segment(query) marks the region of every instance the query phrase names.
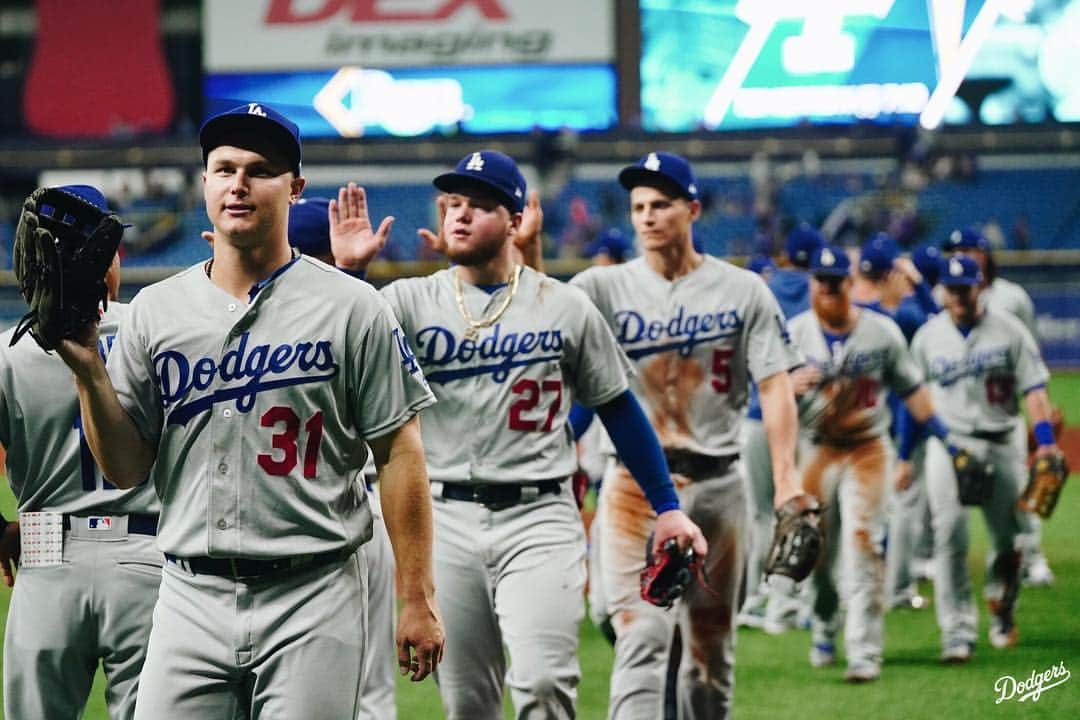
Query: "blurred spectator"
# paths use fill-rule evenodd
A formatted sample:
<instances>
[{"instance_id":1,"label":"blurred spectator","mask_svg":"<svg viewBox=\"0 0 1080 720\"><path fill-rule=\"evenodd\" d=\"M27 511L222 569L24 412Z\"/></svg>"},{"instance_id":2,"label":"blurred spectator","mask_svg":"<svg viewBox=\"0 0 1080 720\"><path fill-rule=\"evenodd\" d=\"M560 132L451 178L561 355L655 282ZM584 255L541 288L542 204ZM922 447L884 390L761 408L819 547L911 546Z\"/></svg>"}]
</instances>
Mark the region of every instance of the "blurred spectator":
<instances>
[{"instance_id":1,"label":"blurred spectator","mask_svg":"<svg viewBox=\"0 0 1080 720\"><path fill-rule=\"evenodd\" d=\"M598 235L601 229L600 220L591 215L585 198L576 195L569 203L570 215L570 225L563 231L559 241L559 256L565 258L581 257L588 246Z\"/></svg>"}]
</instances>

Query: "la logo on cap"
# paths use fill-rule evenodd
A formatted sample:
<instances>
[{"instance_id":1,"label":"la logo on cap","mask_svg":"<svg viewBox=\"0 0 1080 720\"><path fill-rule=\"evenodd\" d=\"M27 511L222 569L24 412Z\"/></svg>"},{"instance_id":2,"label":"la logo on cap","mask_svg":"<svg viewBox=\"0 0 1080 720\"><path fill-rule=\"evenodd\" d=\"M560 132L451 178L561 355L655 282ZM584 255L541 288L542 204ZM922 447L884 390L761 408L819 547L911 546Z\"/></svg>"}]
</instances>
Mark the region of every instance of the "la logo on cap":
<instances>
[{"instance_id":1,"label":"la logo on cap","mask_svg":"<svg viewBox=\"0 0 1080 720\"><path fill-rule=\"evenodd\" d=\"M829 249L826 248L822 250L821 257L821 264L824 266L833 266L835 263L835 257Z\"/></svg>"},{"instance_id":2,"label":"la logo on cap","mask_svg":"<svg viewBox=\"0 0 1080 720\"><path fill-rule=\"evenodd\" d=\"M466 165L465 169L471 171L482 172L484 165L484 161L480 152L474 152Z\"/></svg>"},{"instance_id":3,"label":"la logo on cap","mask_svg":"<svg viewBox=\"0 0 1080 720\"><path fill-rule=\"evenodd\" d=\"M249 103L248 108L248 114L261 116L262 117L266 117L267 115L265 111L261 107L258 103Z\"/></svg>"},{"instance_id":4,"label":"la logo on cap","mask_svg":"<svg viewBox=\"0 0 1080 720\"><path fill-rule=\"evenodd\" d=\"M655 152L650 152L643 165L644 168L651 171L659 171L661 164L659 158Z\"/></svg>"},{"instance_id":5,"label":"la logo on cap","mask_svg":"<svg viewBox=\"0 0 1080 720\"><path fill-rule=\"evenodd\" d=\"M962 276L964 271L962 263L956 258L951 258L949 265L949 272L951 276L957 277Z\"/></svg>"}]
</instances>

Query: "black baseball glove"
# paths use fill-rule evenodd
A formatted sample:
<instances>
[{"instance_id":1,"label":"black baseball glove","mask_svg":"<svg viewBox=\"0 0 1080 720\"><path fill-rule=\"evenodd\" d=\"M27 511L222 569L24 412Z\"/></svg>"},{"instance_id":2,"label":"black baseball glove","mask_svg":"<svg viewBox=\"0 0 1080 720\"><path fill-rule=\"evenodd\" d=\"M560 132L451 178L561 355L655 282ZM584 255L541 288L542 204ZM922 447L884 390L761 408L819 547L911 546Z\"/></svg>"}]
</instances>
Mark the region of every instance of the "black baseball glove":
<instances>
[{"instance_id":1,"label":"black baseball glove","mask_svg":"<svg viewBox=\"0 0 1080 720\"><path fill-rule=\"evenodd\" d=\"M971 454L968 450L961 448L952 455L952 460L957 482L959 498L962 505L969 506L975 506L982 505L990 499L993 489L994 467L988 462L980 460Z\"/></svg>"},{"instance_id":2,"label":"black baseball glove","mask_svg":"<svg viewBox=\"0 0 1080 720\"><path fill-rule=\"evenodd\" d=\"M10 341L12 346L28 332L46 352L53 349L65 338L79 337L86 327L99 319L99 306L107 305L108 290L104 278L120 243L123 227L117 215L107 213L82 198L58 188L39 188L25 201L15 234L13 252L13 268L20 290L30 310L19 322Z\"/></svg>"},{"instance_id":3,"label":"black baseball glove","mask_svg":"<svg viewBox=\"0 0 1080 720\"><path fill-rule=\"evenodd\" d=\"M641 597L653 605L668 608L682 595L700 572L701 560L689 545L684 551L680 549L675 539L668 540L663 546L660 555L656 556L651 552L652 538L651 534L648 543L646 567L640 572Z\"/></svg>"},{"instance_id":4,"label":"black baseball glove","mask_svg":"<svg viewBox=\"0 0 1080 720\"><path fill-rule=\"evenodd\" d=\"M801 494L790 499L777 510L777 522L765 569L767 575L782 575L790 578L796 582L800 582L810 575L816 564L822 547L822 537L820 527L820 508L816 499L810 494Z\"/></svg>"}]
</instances>

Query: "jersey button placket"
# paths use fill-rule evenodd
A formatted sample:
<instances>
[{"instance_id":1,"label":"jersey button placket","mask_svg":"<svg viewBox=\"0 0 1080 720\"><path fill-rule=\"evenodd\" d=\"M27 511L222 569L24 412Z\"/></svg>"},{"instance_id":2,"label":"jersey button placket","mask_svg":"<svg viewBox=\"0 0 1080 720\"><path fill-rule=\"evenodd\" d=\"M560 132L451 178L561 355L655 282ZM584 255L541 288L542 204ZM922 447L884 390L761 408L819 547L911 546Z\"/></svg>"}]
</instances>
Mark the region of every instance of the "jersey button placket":
<instances>
[{"instance_id":1,"label":"jersey button placket","mask_svg":"<svg viewBox=\"0 0 1080 720\"><path fill-rule=\"evenodd\" d=\"M235 454L239 452L241 444L237 436L241 424L233 406L222 403L211 406L209 422L213 456L216 460L211 482L208 513L208 520L211 524L209 535L209 549L212 554L237 554L238 522L237 512L238 500L234 474L243 470L241 461ZM217 361L219 368L226 353L237 345L239 333L234 331L226 338ZM216 385L209 388L208 393L218 389ZM229 307L239 306L231 302Z\"/></svg>"}]
</instances>

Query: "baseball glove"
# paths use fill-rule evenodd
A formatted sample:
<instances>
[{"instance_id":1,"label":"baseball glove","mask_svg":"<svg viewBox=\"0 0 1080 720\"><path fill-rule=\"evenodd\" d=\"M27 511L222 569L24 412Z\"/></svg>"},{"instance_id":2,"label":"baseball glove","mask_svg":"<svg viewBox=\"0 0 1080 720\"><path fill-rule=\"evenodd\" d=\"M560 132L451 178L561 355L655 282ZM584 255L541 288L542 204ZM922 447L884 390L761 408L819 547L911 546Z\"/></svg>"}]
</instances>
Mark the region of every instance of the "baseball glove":
<instances>
[{"instance_id":1,"label":"baseball glove","mask_svg":"<svg viewBox=\"0 0 1080 720\"><path fill-rule=\"evenodd\" d=\"M655 556L648 549L646 566L640 573L641 597L652 604L669 609L678 597L682 596L691 583L701 570L701 558L696 555L691 546L681 551L675 539L670 539L665 543L659 556ZM652 538L650 534L648 547L651 548Z\"/></svg>"},{"instance_id":2,"label":"baseball glove","mask_svg":"<svg viewBox=\"0 0 1080 720\"><path fill-rule=\"evenodd\" d=\"M961 448L953 454L952 460L957 482L959 497L961 504L967 506L975 506L984 504L992 495L993 486L994 468L992 464L979 460L966 450Z\"/></svg>"},{"instance_id":3,"label":"baseball glove","mask_svg":"<svg viewBox=\"0 0 1080 720\"><path fill-rule=\"evenodd\" d=\"M777 520L772 543L768 556L765 569L767 575L782 575L790 578L797 583L809 576L815 566L822 547L822 539L820 527L820 508L816 499L810 494L801 494L785 502L777 511Z\"/></svg>"},{"instance_id":4,"label":"baseball glove","mask_svg":"<svg viewBox=\"0 0 1080 720\"><path fill-rule=\"evenodd\" d=\"M1020 497L1017 504L1021 510L1038 513L1042 518L1049 518L1052 514L1069 473L1069 469L1063 452L1059 450L1052 453L1037 457L1030 466L1028 483Z\"/></svg>"},{"instance_id":5,"label":"baseball glove","mask_svg":"<svg viewBox=\"0 0 1080 720\"><path fill-rule=\"evenodd\" d=\"M99 304L107 304L108 291L104 278L120 243L123 227L117 216L104 212L90 202L58 188L38 188L25 202L16 230L13 249L13 268L20 290L30 310L19 322L10 341L12 346L28 333L47 351L54 349L63 339L77 337L91 324L99 319Z\"/></svg>"}]
</instances>

